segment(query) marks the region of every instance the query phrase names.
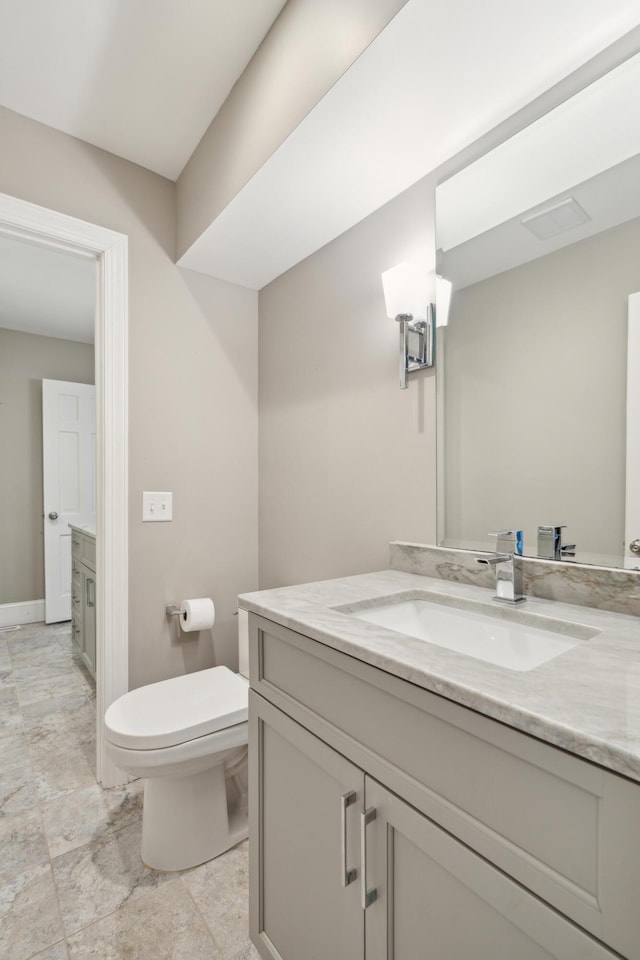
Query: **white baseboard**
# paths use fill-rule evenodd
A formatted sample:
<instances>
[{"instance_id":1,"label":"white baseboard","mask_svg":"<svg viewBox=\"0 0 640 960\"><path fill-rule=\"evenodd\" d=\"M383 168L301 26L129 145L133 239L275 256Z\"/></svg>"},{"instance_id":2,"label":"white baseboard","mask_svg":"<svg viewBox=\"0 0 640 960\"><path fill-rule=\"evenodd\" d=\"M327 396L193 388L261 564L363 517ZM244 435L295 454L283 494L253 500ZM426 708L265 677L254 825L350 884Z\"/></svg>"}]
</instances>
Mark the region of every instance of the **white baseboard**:
<instances>
[{"instance_id":1,"label":"white baseboard","mask_svg":"<svg viewBox=\"0 0 640 960\"><path fill-rule=\"evenodd\" d=\"M11 626L44 621L45 617L45 600L38 600L4 604L0 604L0 627Z\"/></svg>"}]
</instances>

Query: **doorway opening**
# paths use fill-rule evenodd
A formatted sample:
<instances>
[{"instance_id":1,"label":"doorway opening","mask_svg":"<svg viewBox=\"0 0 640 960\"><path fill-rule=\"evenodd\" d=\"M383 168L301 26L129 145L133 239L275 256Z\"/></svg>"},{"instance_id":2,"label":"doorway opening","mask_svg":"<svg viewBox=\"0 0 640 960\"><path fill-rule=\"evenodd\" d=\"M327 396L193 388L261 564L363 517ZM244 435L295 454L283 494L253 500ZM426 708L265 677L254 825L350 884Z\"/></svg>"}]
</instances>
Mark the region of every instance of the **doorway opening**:
<instances>
[{"instance_id":1,"label":"doorway opening","mask_svg":"<svg viewBox=\"0 0 640 960\"><path fill-rule=\"evenodd\" d=\"M124 783L127 777L107 757L104 733L104 713L109 704L128 690L128 456L127 406L128 338L127 290L128 248L126 236L100 226L0 193L0 233L65 251L94 260L97 268L95 327L96 434L96 625L97 721L96 778L105 788Z\"/></svg>"}]
</instances>

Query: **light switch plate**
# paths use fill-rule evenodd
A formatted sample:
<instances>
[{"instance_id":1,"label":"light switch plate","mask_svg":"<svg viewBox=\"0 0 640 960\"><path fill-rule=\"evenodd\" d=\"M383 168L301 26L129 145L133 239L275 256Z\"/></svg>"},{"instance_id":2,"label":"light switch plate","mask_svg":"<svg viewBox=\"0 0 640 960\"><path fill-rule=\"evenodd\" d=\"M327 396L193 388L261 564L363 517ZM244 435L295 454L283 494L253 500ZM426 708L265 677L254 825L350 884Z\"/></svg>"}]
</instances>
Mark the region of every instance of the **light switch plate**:
<instances>
[{"instance_id":1,"label":"light switch plate","mask_svg":"<svg viewBox=\"0 0 640 960\"><path fill-rule=\"evenodd\" d=\"M143 492L142 499L142 520L145 522L160 522L172 520L172 492Z\"/></svg>"}]
</instances>

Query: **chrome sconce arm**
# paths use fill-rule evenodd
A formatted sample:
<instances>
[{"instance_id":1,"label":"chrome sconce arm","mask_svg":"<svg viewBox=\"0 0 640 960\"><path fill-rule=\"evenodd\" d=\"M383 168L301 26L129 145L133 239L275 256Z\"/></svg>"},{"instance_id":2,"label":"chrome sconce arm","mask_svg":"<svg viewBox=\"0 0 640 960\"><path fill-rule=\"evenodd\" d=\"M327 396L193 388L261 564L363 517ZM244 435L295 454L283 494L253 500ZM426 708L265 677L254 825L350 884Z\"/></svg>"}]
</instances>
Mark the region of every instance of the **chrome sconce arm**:
<instances>
[{"instance_id":1,"label":"chrome sconce arm","mask_svg":"<svg viewBox=\"0 0 640 960\"><path fill-rule=\"evenodd\" d=\"M400 337L400 362L399 369L401 389L407 389L407 377L410 372L433 366L435 350L435 306L432 302L427 305L427 320L414 320L413 314L398 314L395 319L399 323Z\"/></svg>"},{"instance_id":2,"label":"chrome sconce arm","mask_svg":"<svg viewBox=\"0 0 640 960\"><path fill-rule=\"evenodd\" d=\"M446 324L452 284L428 272L419 261L405 261L382 273L382 282L387 317L398 321L400 336L400 388L406 390L408 373L434 366L435 353L436 303L430 302L434 288L438 305L438 322L442 325Z\"/></svg>"}]
</instances>

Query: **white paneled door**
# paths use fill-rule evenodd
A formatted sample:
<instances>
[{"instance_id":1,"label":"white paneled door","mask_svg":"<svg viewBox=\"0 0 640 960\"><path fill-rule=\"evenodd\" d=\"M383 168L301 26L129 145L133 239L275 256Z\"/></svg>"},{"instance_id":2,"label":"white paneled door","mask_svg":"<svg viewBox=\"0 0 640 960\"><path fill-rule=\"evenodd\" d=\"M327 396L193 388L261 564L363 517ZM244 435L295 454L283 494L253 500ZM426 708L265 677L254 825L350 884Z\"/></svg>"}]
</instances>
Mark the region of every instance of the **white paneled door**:
<instances>
[{"instance_id":1,"label":"white paneled door","mask_svg":"<svg viewBox=\"0 0 640 960\"><path fill-rule=\"evenodd\" d=\"M47 624L71 619L71 582L72 572L70 523L95 525L96 509L96 480L95 476L96 444L95 386L55 380L43 380L43 473L45 589L45 617Z\"/></svg>"},{"instance_id":2,"label":"white paneled door","mask_svg":"<svg viewBox=\"0 0 640 960\"><path fill-rule=\"evenodd\" d=\"M629 295L628 308L627 395L627 431L625 529L625 567L640 567L640 292Z\"/></svg>"}]
</instances>

